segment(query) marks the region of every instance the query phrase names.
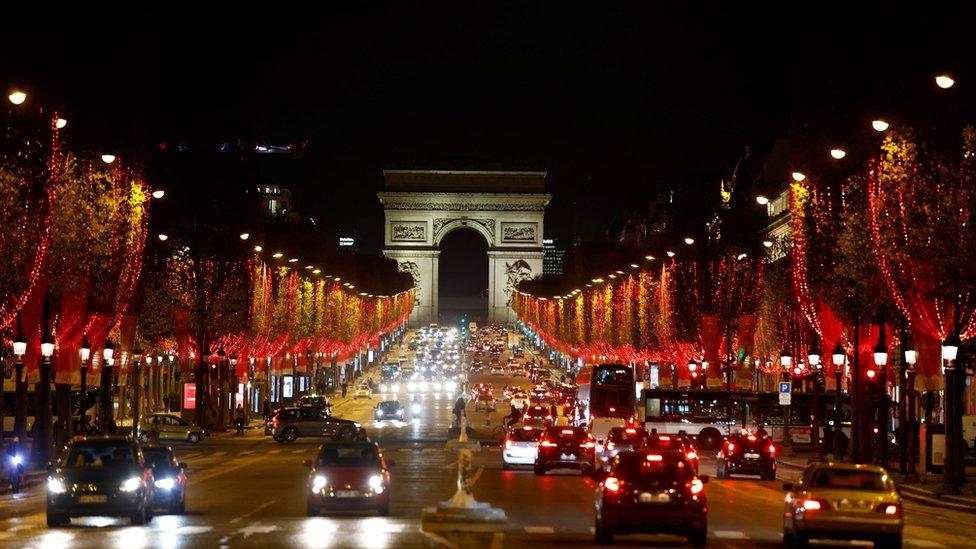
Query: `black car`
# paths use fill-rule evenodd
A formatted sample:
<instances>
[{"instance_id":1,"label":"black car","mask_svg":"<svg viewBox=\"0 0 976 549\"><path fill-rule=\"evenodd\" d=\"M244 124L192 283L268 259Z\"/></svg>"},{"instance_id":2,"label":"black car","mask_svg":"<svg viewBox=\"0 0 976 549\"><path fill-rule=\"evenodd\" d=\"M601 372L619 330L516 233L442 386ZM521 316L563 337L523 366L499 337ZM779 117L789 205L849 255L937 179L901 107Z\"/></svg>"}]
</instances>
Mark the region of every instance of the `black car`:
<instances>
[{"instance_id":1,"label":"black car","mask_svg":"<svg viewBox=\"0 0 976 549\"><path fill-rule=\"evenodd\" d=\"M707 503L703 487L709 478L698 476L686 458L675 452L662 453L643 450L622 452L612 460L608 477L598 485L595 498L595 537L599 544L610 544L616 534L645 533L661 533L683 535L695 547L705 547L707 539Z\"/></svg>"},{"instance_id":2,"label":"black car","mask_svg":"<svg viewBox=\"0 0 976 549\"><path fill-rule=\"evenodd\" d=\"M389 400L378 403L374 409L374 419L377 421L400 420L404 420L404 408L398 400Z\"/></svg>"},{"instance_id":3,"label":"black car","mask_svg":"<svg viewBox=\"0 0 976 549\"><path fill-rule=\"evenodd\" d=\"M752 433L736 433L726 438L717 456L716 473L717 478L728 478L733 474L759 475L763 480L776 480L776 448L771 437Z\"/></svg>"},{"instance_id":4,"label":"black car","mask_svg":"<svg viewBox=\"0 0 976 549\"><path fill-rule=\"evenodd\" d=\"M143 445L142 451L145 463L153 469L153 493L152 504L154 508L163 508L173 514L181 514L185 512L186 488L185 464L177 461L172 448L163 446L147 446Z\"/></svg>"},{"instance_id":5,"label":"black car","mask_svg":"<svg viewBox=\"0 0 976 549\"><path fill-rule=\"evenodd\" d=\"M647 442L648 434L645 429L638 427L618 426L610 429L607 438L607 442L602 448L598 447L595 463L595 468L599 471L603 471L607 470L612 459L619 453L626 451L641 450Z\"/></svg>"},{"instance_id":6,"label":"black car","mask_svg":"<svg viewBox=\"0 0 976 549\"><path fill-rule=\"evenodd\" d=\"M145 462L143 454L139 447L128 437L77 437L66 445L63 457L58 463L52 465L47 484L46 510L48 527L67 524L72 516L116 516L129 517L133 525L142 525L152 519L153 473L149 463Z\"/></svg>"},{"instance_id":7,"label":"black car","mask_svg":"<svg viewBox=\"0 0 976 549\"><path fill-rule=\"evenodd\" d=\"M591 472L594 462L595 442L591 435L584 429L580 427L560 426L548 427L539 441L538 452L534 466L535 475L545 475L548 470L554 468L578 468L584 473Z\"/></svg>"}]
</instances>

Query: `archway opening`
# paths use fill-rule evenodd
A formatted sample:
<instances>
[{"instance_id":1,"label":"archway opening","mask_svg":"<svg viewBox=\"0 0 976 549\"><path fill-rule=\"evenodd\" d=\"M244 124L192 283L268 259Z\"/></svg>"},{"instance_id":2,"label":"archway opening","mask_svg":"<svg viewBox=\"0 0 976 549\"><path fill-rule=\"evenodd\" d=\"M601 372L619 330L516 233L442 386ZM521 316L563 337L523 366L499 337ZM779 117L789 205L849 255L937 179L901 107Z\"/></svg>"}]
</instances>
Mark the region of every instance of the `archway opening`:
<instances>
[{"instance_id":1,"label":"archway opening","mask_svg":"<svg viewBox=\"0 0 976 549\"><path fill-rule=\"evenodd\" d=\"M439 320L442 324L455 325L461 316L465 316L468 320L482 323L486 322L488 314L488 245L484 236L473 229L457 229L444 236L440 243L438 283L438 308Z\"/></svg>"}]
</instances>

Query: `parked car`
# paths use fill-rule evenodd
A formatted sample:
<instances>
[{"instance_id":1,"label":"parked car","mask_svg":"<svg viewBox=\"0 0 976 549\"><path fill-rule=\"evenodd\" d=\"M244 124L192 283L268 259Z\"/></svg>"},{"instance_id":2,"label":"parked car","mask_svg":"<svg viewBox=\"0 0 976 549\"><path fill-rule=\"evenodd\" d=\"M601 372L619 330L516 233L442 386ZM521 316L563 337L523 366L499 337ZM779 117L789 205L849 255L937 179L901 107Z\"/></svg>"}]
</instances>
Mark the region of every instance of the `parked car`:
<instances>
[{"instance_id":1,"label":"parked car","mask_svg":"<svg viewBox=\"0 0 976 549\"><path fill-rule=\"evenodd\" d=\"M129 437L81 436L70 441L65 447L62 459L51 470L47 483L46 507L47 525L53 527L68 524L71 517L86 516L114 516L129 517L132 525L142 525L152 519L153 473L150 465L145 462L141 450Z\"/></svg>"},{"instance_id":2,"label":"parked car","mask_svg":"<svg viewBox=\"0 0 976 549\"><path fill-rule=\"evenodd\" d=\"M783 531L784 545L805 547L810 539L872 540L876 547L901 549L903 538L903 511L902 500L894 482L883 468L870 465L831 463L817 463L805 469L797 483L786 483L782 486L786 492Z\"/></svg>"},{"instance_id":3,"label":"parked car","mask_svg":"<svg viewBox=\"0 0 976 549\"><path fill-rule=\"evenodd\" d=\"M178 462L171 447L152 445L143 445L142 450L144 460L153 470L153 488L152 507L157 508L164 508L171 514L181 514L185 513L186 493L186 463Z\"/></svg>"},{"instance_id":4,"label":"parked car","mask_svg":"<svg viewBox=\"0 0 976 549\"><path fill-rule=\"evenodd\" d=\"M295 407L287 407L278 411L272 418L272 436L276 442L293 442L301 437L316 437L320 436L329 437L340 440L350 440L354 438L359 427L358 423L326 414L318 410Z\"/></svg>"},{"instance_id":5,"label":"parked car","mask_svg":"<svg viewBox=\"0 0 976 549\"><path fill-rule=\"evenodd\" d=\"M341 442L328 442L320 446L315 461L307 460L303 463L310 468L307 484L307 516L316 516L323 511L342 511L374 509L382 516L389 515L391 478L388 469L395 465L395 461L385 459L377 444L369 441L345 441Z\"/></svg>"},{"instance_id":6,"label":"parked car","mask_svg":"<svg viewBox=\"0 0 976 549\"><path fill-rule=\"evenodd\" d=\"M150 442L151 433L154 429L158 429L159 441L186 441L192 443L196 443L209 435L202 427L187 421L176 415L164 413L145 414L140 422L140 442Z\"/></svg>"}]
</instances>

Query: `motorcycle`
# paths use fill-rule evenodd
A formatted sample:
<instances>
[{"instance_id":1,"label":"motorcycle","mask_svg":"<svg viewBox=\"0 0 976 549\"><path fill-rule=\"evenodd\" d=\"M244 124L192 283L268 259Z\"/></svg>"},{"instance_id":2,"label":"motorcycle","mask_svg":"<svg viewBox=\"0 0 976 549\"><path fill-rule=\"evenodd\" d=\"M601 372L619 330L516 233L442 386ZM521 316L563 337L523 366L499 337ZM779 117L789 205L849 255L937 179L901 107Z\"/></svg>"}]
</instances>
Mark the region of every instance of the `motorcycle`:
<instances>
[{"instance_id":1,"label":"motorcycle","mask_svg":"<svg viewBox=\"0 0 976 549\"><path fill-rule=\"evenodd\" d=\"M13 493L15 494L19 492L20 485L23 472L23 458L19 453L9 456L9 467L10 481Z\"/></svg>"}]
</instances>

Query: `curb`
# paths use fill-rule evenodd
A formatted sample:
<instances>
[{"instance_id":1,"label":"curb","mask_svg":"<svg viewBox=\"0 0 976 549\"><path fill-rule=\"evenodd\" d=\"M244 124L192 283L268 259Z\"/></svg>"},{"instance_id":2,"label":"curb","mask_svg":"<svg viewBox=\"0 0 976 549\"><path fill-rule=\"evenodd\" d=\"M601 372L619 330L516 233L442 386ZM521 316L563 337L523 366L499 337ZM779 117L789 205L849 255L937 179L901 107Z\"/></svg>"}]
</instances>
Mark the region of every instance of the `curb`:
<instances>
[{"instance_id":1,"label":"curb","mask_svg":"<svg viewBox=\"0 0 976 549\"><path fill-rule=\"evenodd\" d=\"M25 473L24 474L21 483L21 492L25 488L42 483L47 477L47 471L30 471ZM9 482L5 480L0 487L0 495L10 494L12 491Z\"/></svg>"},{"instance_id":2,"label":"curb","mask_svg":"<svg viewBox=\"0 0 976 549\"><path fill-rule=\"evenodd\" d=\"M906 500L931 506L964 512L976 514L976 505L969 503L948 501L937 497L932 493L920 488L910 485L900 485L901 495ZM956 500L961 500L962 498L951 496L946 496Z\"/></svg>"}]
</instances>

